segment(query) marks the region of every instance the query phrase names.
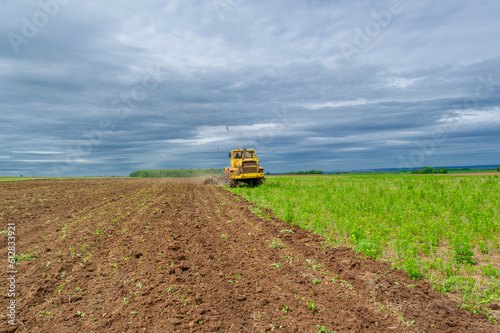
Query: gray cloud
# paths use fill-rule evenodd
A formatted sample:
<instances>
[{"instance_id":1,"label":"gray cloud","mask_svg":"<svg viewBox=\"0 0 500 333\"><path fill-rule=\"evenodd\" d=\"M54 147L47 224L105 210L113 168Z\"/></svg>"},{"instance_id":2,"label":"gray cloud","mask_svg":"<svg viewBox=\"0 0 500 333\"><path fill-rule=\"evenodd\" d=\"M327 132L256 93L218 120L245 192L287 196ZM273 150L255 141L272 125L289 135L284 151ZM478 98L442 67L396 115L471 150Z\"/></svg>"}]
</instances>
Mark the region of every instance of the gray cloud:
<instances>
[{"instance_id":1,"label":"gray cloud","mask_svg":"<svg viewBox=\"0 0 500 333\"><path fill-rule=\"evenodd\" d=\"M183 1L159 1L86 3L71 1L43 0L29 4L7 0L0 4L0 147L0 172L9 175L125 175L137 169L160 168L222 167L227 164L227 151L236 147L256 147L266 169L272 172L314 168L328 170L387 167L397 167L411 160L410 166L433 165L500 164L498 152L500 46L496 41L499 28L500 5L493 1L440 3L429 1L391 1L253 1L229 2L223 14L209 1L195 4ZM345 44L353 47L355 52L346 57Z\"/></svg>"}]
</instances>

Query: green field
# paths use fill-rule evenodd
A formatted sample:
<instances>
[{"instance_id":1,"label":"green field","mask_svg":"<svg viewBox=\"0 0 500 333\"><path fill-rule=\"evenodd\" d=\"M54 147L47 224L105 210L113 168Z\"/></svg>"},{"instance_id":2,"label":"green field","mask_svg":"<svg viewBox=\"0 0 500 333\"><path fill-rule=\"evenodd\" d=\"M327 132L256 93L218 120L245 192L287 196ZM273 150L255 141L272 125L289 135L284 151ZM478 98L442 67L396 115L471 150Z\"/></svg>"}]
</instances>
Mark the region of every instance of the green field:
<instances>
[{"instance_id":1,"label":"green field","mask_svg":"<svg viewBox=\"0 0 500 333\"><path fill-rule=\"evenodd\" d=\"M15 181L26 180L41 179L38 177L0 177L0 182L11 181Z\"/></svg>"},{"instance_id":2,"label":"green field","mask_svg":"<svg viewBox=\"0 0 500 333\"><path fill-rule=\"evenodd\" d=\"M273 209L275 215L286 221L322 235L335 245L346 245L369 256L392 262L393 267L404 269L413 279L428 278L437 289L444 293L453 293L462 297L464 306L475 309L494 300L500 300L500 238L500 180L499 176L447 176L421 175L359 175L310 176L306 177L293 176L268 177L266 183L258 188L242 187L230 190L263 207Z\"/></svg>"},{"instance_id":3,"label":"green field","mask_svg":"<svg viewBox=\"0 0 500 333\"><path fill-rule=\"evenodd\" d=\"M207 177L215 175L222 174L222 169L209 168L207 169L167 169L145 170L141 170L130 173L129 177L148 178L157 178L170 177L174 178L201 177Z\"/></svg>"}]
</instances>

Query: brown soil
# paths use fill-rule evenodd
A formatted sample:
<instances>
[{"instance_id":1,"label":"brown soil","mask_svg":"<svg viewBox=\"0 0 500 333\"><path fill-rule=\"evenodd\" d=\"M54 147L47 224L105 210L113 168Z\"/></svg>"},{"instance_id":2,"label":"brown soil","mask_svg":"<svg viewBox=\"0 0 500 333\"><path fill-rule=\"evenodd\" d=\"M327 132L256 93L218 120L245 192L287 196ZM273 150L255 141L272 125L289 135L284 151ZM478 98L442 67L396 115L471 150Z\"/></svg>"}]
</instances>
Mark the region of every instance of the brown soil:
<instances>
[{"instance_id":1,"label":"brown soil","mask_svg":"<svg viewBox=\"0 0 500 333\"><path fill-rule=\"evenodd\" d=\"M472 172L470 173L456 173L442 174L440 175L457 176L472 176L489 175L500 175L500 172ZM438 175L440 174L435 174Z\"/></svg>"},{"instance_id":2,"label":"brown soil","mask_svg":"<svg viewBox=\"0 0 500 333\"><path fill-rule=\"evenodd\" d=\"M203 181L142 179L42 180L0 183L1 222L4 230L7 223L16 223L17 254L32 255L18 262L16 324L12 326L7 323L7 272L2 271L0 287L3 297L0 332L226 332L230 330L238 332L318 332L320 326L339 332L499 332L499 327L484 316L456 308L459 304L434 291L427 282L411 280L405 272L389 268L390 264L363 257L346 248L335 248L324 244L322 238L280 221L267 210L258 218L250 203L216 186L202 186ZM0 240L3 261L7 265L7 238L4 233Z\"/></svg>"}]
</instances>

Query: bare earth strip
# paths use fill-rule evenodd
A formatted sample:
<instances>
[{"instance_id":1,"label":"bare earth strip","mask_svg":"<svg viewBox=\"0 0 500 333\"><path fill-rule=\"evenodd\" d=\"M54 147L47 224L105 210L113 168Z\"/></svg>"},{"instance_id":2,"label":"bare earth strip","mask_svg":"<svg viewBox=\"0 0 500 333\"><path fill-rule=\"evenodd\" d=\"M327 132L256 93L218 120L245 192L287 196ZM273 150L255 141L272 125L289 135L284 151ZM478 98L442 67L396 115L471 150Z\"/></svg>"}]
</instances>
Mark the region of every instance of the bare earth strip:
<instances>
[{"instance_id":1,"label":"bare earth strip","mask_svg":"<svg viewBox=\"0 0 500 333\"><path fill-rule=\"evenodd\" d=\"M500 172L471 172L469 173L457 173L439 174L435 174L433 175L438 175L455 176L473 176L492 175L500 175Z\"/></svg>"},{"instance_id":2,"label":"bare earth strip","mask_svg":"<svg viewBox=\"0 0 500 333\"><path fill-rule=\"evenodd\" d=\"M7 272L2 270L0 289L3 297L0 332L226 332L230 330L238 332L317 332L323 326L330 331L342 332L500 332L499 326L480 314L474 314L457 308L458 304L433 290L427 282L411 280L404 272L391 269L389 264L363 257L345 248L334 248L324 244L322 238L280 221L266 210L261 218L254 214L250 203L218 187L201 185L199 181L155 179L41 180L0 183L1 230L6 229L7 223L16 223L17 252L18 256L16 326L7 323ZM7 267L7 237L2 233L0 240L2 259Z\"/></svg>"}]
</instances>

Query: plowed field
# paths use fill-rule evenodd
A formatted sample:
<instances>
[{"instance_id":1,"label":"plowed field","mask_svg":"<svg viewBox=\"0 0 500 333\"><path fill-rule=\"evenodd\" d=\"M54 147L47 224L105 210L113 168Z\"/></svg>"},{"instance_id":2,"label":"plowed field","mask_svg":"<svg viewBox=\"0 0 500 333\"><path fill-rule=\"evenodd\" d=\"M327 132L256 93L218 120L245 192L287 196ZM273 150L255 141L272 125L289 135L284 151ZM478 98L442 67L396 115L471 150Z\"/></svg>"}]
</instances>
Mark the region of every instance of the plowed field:
<instances>
[{"instance_id":1,"label":"plowed field","mask_svg":"<svg viewBox=\"0 0 500 333\"><path fill-rule=\"evenodd\" d=\"M10 325L7 307L10 301L7 269L2 270L0 288L2 295L0 332L259 332L263 331L294 332L500 332L499 327L484 316L456 308L459 304L434 291L427 282L411 280L405 272L389 268L391 264L362 257L346 248L334 248L324 243L322 238L278 220L270 211L261 218L252 213L251 204L237 196L214 186L205 186L194 180L142 179L41 180L0 183L1 230L6 230L8 223L15 224L17 263L15 325ZM0 240L2 259L7 268L7 233L2 233Z\"/></svg>"}]
</instances>

